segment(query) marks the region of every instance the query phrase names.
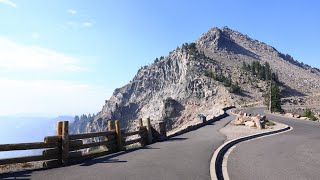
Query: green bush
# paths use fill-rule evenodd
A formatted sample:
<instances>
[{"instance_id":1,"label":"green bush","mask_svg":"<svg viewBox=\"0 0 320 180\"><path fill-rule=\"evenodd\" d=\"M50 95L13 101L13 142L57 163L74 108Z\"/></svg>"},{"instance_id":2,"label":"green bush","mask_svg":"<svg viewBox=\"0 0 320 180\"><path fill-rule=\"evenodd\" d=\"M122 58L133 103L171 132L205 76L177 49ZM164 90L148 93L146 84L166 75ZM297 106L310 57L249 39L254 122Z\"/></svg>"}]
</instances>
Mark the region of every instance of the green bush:
<instances>
[{"instance_id":1,"label":"green bush","mask_svg":"<svg viewBox=\"0 0 320 180\"><path fill-rule=\"evenodd\" d=\"M230 92L233 93L241 93L241 87L237 84L232 84L230 87Z\"/></svg>"},{"instance_id":2,"label":"green bush","mask_svg":"<svg viewBox=\"0 0 320 180\"><path fill-rule=\"evenodd\" d=\"M306 117L310 118L310 120L314 121L318 120L317 119L314 114L310 109L306 109L304 112L303 116Z\"/></svg>"},{"instance_id":3,"label":"green bush","mask_svg":"<svg viewBox=\"0 0 320 180\"><path fill-rule=\"evenodd\" d=\"M267 126L274 126L277 125L273 122L269 120L267 120L265 124Z\"/></svg>"},{"instance_id":4,"label":"green bush","mask_svg":"<svg viewBox=\"0 0 320 180\"><path fill-rule=\"evenodd\" d=\"M204 75L208 77L212 78L216 77L214 75L214 72L211 70L206 70L204 74Z\"/></svg>"},{"instance_id":5,"label":"green bush","mask_svg":"<svg viewBox=\"0 0 320 180\"><path fill-rule=\"evenodd\" d=\"M224 78L223 83L225 87L231 87L232 86L232 82L231 78Z\"/></svg>"}]
</instances>

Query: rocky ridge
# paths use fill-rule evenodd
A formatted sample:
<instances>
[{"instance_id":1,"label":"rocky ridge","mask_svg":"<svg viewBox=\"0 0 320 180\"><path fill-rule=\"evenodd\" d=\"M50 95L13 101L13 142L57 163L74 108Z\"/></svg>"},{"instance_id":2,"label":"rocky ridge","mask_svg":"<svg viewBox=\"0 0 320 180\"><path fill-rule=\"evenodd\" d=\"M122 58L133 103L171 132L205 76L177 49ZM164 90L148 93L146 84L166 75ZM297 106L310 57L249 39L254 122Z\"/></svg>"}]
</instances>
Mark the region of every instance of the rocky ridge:
<instances>
[{"instance_id":1,"label":"rocky ridge","mask_svg":"<svg viewBox=\"0 0 320 180\"><path fill-rule=\"evenodd\" d=\"M138 118L145 118L150 117L153 124L165 120L167 130L174 130L194 124L201 123L198 114L203 114L209 119L222 113L222 108L226 106L261 101L264 94L267 88L266 82L260 80L256 77L243 71L241 67L242 62L250 63L254 61L268 62L273 70L278 73L280 79L283 83L285 96L300 95L298 96L319 93L320 85L320 70L301 64L294 60L289 55L285 55L279 52L274 48L231 29L225 27L223 28L212 28L208 32L203 34L195 43L185 44L156 61L152 65L142 67L133 79L126 85L115 90L111 98L107 100L101 111L97 114L93 120L86 122L81 122L81 125L73 125L85 130L82 132L90 132L99 131L105 128L104 122L110 119L114 120L116 119L120 120L121 126L130 129L135 128ZM242 93L230 93L229 88L224 86L224 84L204 75L207 70L211 70L216 74L221 74L231 79L233 83L238 83L242 90Z\"/></svg>"}]
</instances>

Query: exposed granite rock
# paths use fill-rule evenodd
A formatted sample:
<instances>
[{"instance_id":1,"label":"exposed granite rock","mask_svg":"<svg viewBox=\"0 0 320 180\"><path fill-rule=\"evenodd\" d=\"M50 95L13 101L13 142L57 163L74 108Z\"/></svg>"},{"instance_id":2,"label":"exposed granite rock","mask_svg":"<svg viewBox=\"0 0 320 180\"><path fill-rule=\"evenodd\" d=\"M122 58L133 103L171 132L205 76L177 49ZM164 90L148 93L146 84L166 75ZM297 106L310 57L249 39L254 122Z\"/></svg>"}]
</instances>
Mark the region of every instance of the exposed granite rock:
<instances>
[{"instance_id":1,"label":"exposed granite rock","mask_svg":"<svg viewBox=\"0 0 320 180\"><path fill-rule=\"evenodd\" d=\"M278 73L280 80L284 83L283 87L285 96L319 93L320 85L320 73L317 69L299 64L292 58L279 52L274 48L228 28L223 28L212 28L193 43L184 45L169 53L169 55L150 65L141 68L133 79L126 85L115 90L111 98L107 100L101 111L97 114L92 122L82 123L79 125L72 124L85 132L98 131L105 128L103 122L109 119L115 120L119 119L122 127L130 129L135 128L137 123L137 119L150 117L154 125L160 122L166 122L168 131L185 127L189 124L195 124L200 120L196 115L203 114L208 120L221 113L222 108L229 105L236 105L259 101L263 100L263 95L267 88L266 82L260 80L256 77L240 69L243 62L250 63L254 61L269 62L272 69ZM211 70L217 74L221 74L229 78L238 83L242 90L243 94L234 94L229 92L228 88L224 87L222 83L204 75L206 70Z\"/></svg>"},{"instance_id":2,"label":"exposed granite rock","mask_svg":"<svg viewBox=\"0 0 320 180\"><path fill-rule=\"evenodd\" d=\"M234 120L230 123L236 126L243 125L250 127L257 127L259 129L264 129L265 127L266 120L266 116L262 116L258 114L259 115L253 116L248 116L247 114L240 111L237 115L235 120Z\"/></svg>"}]
</instances>

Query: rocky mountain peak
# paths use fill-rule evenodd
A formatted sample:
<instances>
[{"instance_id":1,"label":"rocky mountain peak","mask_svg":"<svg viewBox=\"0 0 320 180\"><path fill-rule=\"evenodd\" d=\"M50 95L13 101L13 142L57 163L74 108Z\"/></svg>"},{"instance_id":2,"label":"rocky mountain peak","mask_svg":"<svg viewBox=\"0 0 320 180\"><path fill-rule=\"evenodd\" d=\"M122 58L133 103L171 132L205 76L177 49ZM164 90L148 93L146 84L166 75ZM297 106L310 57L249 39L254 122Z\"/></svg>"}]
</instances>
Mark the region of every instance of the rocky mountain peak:
<instances>
[{"instance_id":1,"label":"rocky mountain peak","mask_svg":"<svg viewBox=\"0 0 320 180\"><path fill-rule=\"evenodd\" d=\"M216 51L221 50L225 48L226 42L228 42L229 39L224 32L220 29L216 27L215 28L211 28L208 32L204 33L197 41L197 45L198 44L203 47L210 48L210 47L214 49Z\"/></svg>"},{"instance_id":2,"label":"rocky mountain peak","mask_svg":"<svg viewBox=\"0 0 320 180\"><path fill-rule=\"evenodd\" d=\"M196 42L200 48L209 53L209 54L221 52L235 54L241 54L247 56L249 56L255 59L259 58L257 54L254 53L242 46L241 47L241 43L237 42L237 39L242 38L240 39L245 39L246 41L250 41L251 39L247 37L236 31L232 30L227 27L220 28L214 27L216 28L211 28L208 32L204 33Z\"/></svg>"},{"instance_id":3,"label":"rocky mountain peak","mask_svg":"<svg viewBox=\"0 0 320 180\"><path fill-rule=\"evenodd\" d=\"M150 117L153 124L162 121L166 122L168 131L174 131L201 122L197 114L203 114L209 119L220 114L223 107L236 104L237 105L246 103L255 102L263 100L263 95L267 90L267 86L266 82L260 79L255 75L243 71L241 67L244 62L250 64L255 61L259 61L262 65L266 62L268 62L273 71L278 74L285 90L285 95L305 95L313 93L319 93L320 85L320 72L316 71L312 71L296 63L292 57L281 53L271 46L253 39L236 31L232 30L227 27L221 28L212 28L193 43L186 43L171 52L165 57L161 57L156 59L153 64L141 68L133 79L126 85L115 90L111 98L107 100L101 111L97 114L93 121L87 122L84 126L85 132L100 131L102 122L109 119L119 119L122 127L130 129L136 127L137 119ZM230 90L232 85L241 89L243 93L234 93Z\"/></svg>"}]
</instances>

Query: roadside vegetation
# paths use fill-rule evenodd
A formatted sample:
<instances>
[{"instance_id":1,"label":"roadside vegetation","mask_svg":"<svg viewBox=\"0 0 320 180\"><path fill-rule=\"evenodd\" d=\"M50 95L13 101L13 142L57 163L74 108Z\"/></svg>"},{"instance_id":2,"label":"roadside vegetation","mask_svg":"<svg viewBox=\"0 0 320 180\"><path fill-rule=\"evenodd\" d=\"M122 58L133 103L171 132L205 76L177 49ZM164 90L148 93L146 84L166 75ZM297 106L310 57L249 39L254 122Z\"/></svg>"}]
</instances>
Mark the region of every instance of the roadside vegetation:
<instances>
[{"instance_id":1,"label":"roadside vegetation","mask_svg":"<svg viewBox=\"0 0 320 180\"><path fill-rule=\"evenodd\" d=\"M266 119L265 125L268 126L275 126L276 125L273 121L267 120Z\"/></svg>"},{"instance_id":2,"label":"roadside vegetation","mask_svg":"<svg viewBox=\"0 0 320 180\"><path fill-rule=\"evenodd\" d=\"M281 106L281 93L278 85L274 84L276 85L272 85L271 92L271 111L274 112L284 112L284 111ZM268 92L267 94L266 92L265 99L265 103L269 108L270 104L270 92Z\"/></svg>"},{"instance_id":3,"label":"roadside vegetation","mask_svg":"<svg viewBox=\"0 0 320 180\"><path fill-rule=\"evenodd\" d=\"M312 109L306 109L304 112L303 117L306 117L313 121L319 120L315 117L315 114L310 110Z\"/></svg>"}]
</instances>

